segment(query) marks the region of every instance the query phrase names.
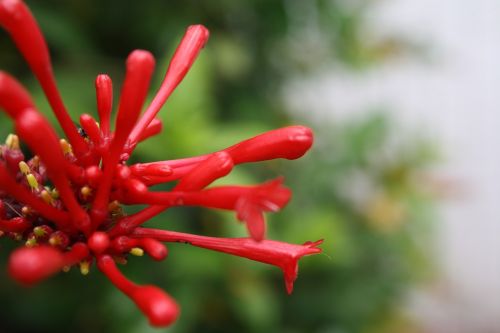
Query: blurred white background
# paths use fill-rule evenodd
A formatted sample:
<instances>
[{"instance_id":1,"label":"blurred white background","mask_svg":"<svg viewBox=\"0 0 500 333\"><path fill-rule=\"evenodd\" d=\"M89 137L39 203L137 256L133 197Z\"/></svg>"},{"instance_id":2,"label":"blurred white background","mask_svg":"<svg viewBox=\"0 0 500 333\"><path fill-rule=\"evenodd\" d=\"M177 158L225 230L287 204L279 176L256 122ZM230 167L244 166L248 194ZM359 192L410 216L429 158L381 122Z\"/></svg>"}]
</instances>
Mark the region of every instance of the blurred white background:
<instances>
[{"instance_id":1,"label":"blurred white background","mask_svg":"<svg viewBox=\"0 0 500 333\"><path fill-rule=\"evenodd\" d=\"M427 332L444 332L465 333L500 332L500 240L500 111L500 0L384 0L375 4L368 20L367 30L372 39L385 34L400 35L425 47L427 56L423 57L407 56L367 71L326 70L307 80L294 81L287 89L292 111L305 110L318 121L327 118L339 119L356 116L377 106L392 111L403 126L422 128L443 149L445 160L438 173L458 183L459 195L448 198L440 207L440 222L436 258L441 276L432 284L415 293L409 309L421 322Z\"/></svg>"}]
</instances>

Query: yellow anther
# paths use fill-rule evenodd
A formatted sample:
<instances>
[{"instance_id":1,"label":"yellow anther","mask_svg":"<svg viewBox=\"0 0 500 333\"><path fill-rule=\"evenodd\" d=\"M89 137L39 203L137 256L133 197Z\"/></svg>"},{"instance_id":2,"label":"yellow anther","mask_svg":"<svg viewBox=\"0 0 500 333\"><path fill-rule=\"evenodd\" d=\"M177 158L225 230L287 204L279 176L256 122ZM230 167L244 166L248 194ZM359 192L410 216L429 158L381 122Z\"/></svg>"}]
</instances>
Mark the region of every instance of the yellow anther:
<instances>
[{"instance_id":1,"label":"yellow anther","mask_svg":"<svg viewBox=\"0 0 500 333\"><path fill-rule=\"evenodd\" d=\"M39 226L38 226L33 229L34 236L35 235L37 237L42 237L46 236L47 233L46 230L43 230L45 229Z\"/></svg>"},{"instance_id":2,"label":"yellow anther","mask_svg":"<svg viewBox=\"0 0 500 333\"><path fill-rule=\"evenodd\" d=\"M33 167L38 168L40 164L40 159L38 155L35 155L31 160L31 165L32 163Z\"/></svg>"},{"instance_id":3,"label":"yellow anther","mask_svg":"<svg viewBox=\"0 0 500 333\"><path fill-rule=\"evenodd\" d=\"M21 241L22 239L22 234L18 233L15 233L12 235L14 240L17 241Z\"/></svg>"},{"instance_id":4,"label":"yellow anther","mask_svg":"<svg viewBox=\"0 0 500 333\"><path fill-rule=\"evenodd\" d=\"M64 139L60 139L60 145L62 150L65 155L68 154L72 154L72 148L70 144Z\"/></svg>"},{"instance_id":5,"label":"yellow anther","mask_svg":"<svg viewBox=\"0 0 500 333\"><path fill-rule=\"evenodd\" d=\"M40 194L41 197L44 202L48 204L53 204L53 199L51 195L47 190L43 190Z\"/></svg>"},{"instance_id":6,"label":"yellow anther","mask_svg":"<svg viewBox=\"0 0 500 333\"><path fill-rule=\"evenodd\" d=\"M33 190L38 189L39 185L37 179L36 181L36 177L32 174L30 173L26 175L26 178L29 185Z\"/></svg>"},{"instance_id":7,"label":"yellow anther","mask_svg":"<svg viewBox=\"0 0 500 333\"><path fill-rule=\"evenodd\" d=\"M129 252L131 255L138 256L143 256L144 254L144 250L140 248L136 247L132 248Z\"/></svg>"},{"instance_id":8,"label":"yellow anther","mask_svg":"<svg viewBox=\"0 0 500 333\"><path fill-rule=\"evenodd\" d=\"M63 266L62 270L63 272L68 273L70 271L71 267L69 266Z\"/></svg>"},{"instance_id":9,"label":"yellow anther","mask_svg":"<svg viewBox=\"0 0 500 333\"><path fill-rule=\"evenodd\" d=\"M19 168L21 172L25 175L29 174L31 172L30 168L26 162L22 161L20 162L19 163Z\"/></svg>"},{"instance_id":10,"label":"yellow anther","mask_svg":"<svg viewBox=\"0 0 500 333\"><path fill-rule=\"evenodd\" d=\"M108 210L111 212L116 211L121 208L119 202L116 200L113 201L108 204Z\"/></svg>"},{"instance_id":11,"label":"yellow anther","mask_svg":"<svg viewBox=\"0 0 500 333\"><path fill-rule=\"evenodd\" d=\"M28 206L23 206L21 210L21 211L24 216L28 216L31 215L32 211L30 207Z\"/></svg>"},{"instance_id":12,"label":"yellow anther","mask_svg":"<svg viewBox=\"0 0 500 333\"><path fill-rule=\"evenodd\" d=\"M59 238L57 237L50 237L48 243L52 246L57 246L61 244L59 243L61 243Z\"/></svg>"},{"instance_id":13,"label":"yellow anther","mask_svg":"<svg viewBox=\"0 0 500 333\"><path fill-rule=\"evenodd\" d=\"M83 186L80 191L82 195L83 198L86 199L92 194L92 190L91 188L87 186Z\"/></svg>"},{"instance_id":14,"label":"yellow anther","mask_svg":"<svg viewBox=\"0 0 500 333\"><path fill-rule=\"evenodd\" d=\"M55 187L53 190L52 188L51 194L52 198L57 199L59 198L59 193L57 189Z\"/></svg>"},{"instance_id":15,"label":"yellow anther","mask_svg":"<svg viewBox=\"0 0 500 333\"><path fill-rule=\"evenodd\" d=\"M85 260L80 262L80 271L82 275L87 275L89 273L90 269L90 262Z\"/></svg>"},{"instance_id":16,"label":"yellow anther","mask_svg":"<svg viewBox=\"0 0 500 333\"><path fill-rule=\"evenodd\" d=\"M37 245L37 241L35 237L31 237L30 239L29 237L25 243L25 246L28 247L33 247Z\"/></svg>"},{"instance_id":17,"label":"yellow anther","mask_svg":"<svg viewBox=\"0 0 500 333\"><path fill-rule=\"evenodd\" d=\"M19 139L17 135L13 134L9 134L6 139L6 144L8 148L13 149L19 149L20 147L19 143Z\"/></svg>"}]
</instances>

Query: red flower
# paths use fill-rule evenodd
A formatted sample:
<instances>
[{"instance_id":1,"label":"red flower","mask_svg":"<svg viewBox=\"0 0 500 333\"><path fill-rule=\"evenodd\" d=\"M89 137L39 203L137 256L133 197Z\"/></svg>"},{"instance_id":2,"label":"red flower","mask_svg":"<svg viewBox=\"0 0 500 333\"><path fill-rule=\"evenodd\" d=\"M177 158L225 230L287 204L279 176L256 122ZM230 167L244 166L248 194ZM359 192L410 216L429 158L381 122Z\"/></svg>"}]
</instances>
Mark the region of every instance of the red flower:
<instances>
[{"instance_id":1,"label":"red flower","mask_svg":"<svg viewBox=\"0 0 500 333\"><path fill-rule=\"evenodd\" d=\"M157 287L136 285L125 278L114 264L123 260L130 254L140 255L145 252L156 260L166 259L168 251L163 242L181 242L274 265L283 269L287 291L291 293L297 274L297 262L304 255L319 253L318 242L295 245L265 239L265 212L275 212L286 206L292 192L282 185L282 178L253 186L223 186L207 188L213 181L228 174L235 165L278 158L293 159L301 157L313 144L312 130L302 126L287 127L262 134L215 153L184 159L129 165L125 164L138 143L161 132L161 121L154 117L190 68L209 36L208 30L199 24L189 27L174 55L162 84L152 102L141 116L155 62L153 57L148 51L134 50L126 60L126 74L121 92L114 131L110 123L113 102L111 78L104 74L98 75L95 84L100 125L88 113L80 116L81 130L76 127L69 116L56 86L47 46L37 24L26 5L20 0L0 0L0 24L10 35L40 83L56 117L68 140L59 139L48 121L38 112L27 91L14 78L0 71L0 106L13 121L17 135L9 135L5 145L0 145L0 234L26 243L11 254L8 269L12 278L25 285L31 285L64 269L79 265L82 273L87 274L93 261L117 288L133 300L154 326L168 326L178 317L179 310L174 300ZM181 205L198 206L235 211L237 218L246 223L251 238L214 238L140 227L149 219L171 207ZM133 215L125 216L120 207L125 204L144 204L148 207ZM171 181L178 181L172 192L151 192L150 186ZM19 147L19 138L27 144L34 156L27 161Z\"/></svg>"}]
</instances>

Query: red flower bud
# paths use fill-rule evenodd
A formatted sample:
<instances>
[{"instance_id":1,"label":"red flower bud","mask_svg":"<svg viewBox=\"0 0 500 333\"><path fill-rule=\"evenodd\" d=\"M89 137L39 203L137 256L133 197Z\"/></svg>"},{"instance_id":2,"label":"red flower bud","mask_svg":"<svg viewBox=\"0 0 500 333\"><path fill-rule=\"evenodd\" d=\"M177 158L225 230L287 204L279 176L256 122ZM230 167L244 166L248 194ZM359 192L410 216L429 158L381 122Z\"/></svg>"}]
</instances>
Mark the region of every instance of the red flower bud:
<instances>
[{"instance_id":1,"label":"red flower bud","mask_svg":"<svg viewBox=\"0 0 500 333\"><path fill-rule=\"evenodd\" d=\"M188 28L171 61L161 86L155 97L146 111L135 127L130 136L130 140L132 147L136 145L144 130L151 122L171 94L187 73L191 67L199 53L206 43L209 36L209 32L203 25L193 25Z\"/></svg>"},{"instance_id":2,"label":"red flower bud","mask_svg":"<svg viewBox=\"0 0 500 333\"><path fill-rule=\"evenodd\" d=\"M28 285L32 285L56 273L62 268L64 261L64 256L60 251L52 247L46 246L37 246L39 247L29 248L23 247L16 250L10 256L8 268L10 276L21 284Z\"/></svg>"},{"instance_id":3,"label":"red flower bud","mask_svg":"<svg viewBox=\"0 0 500 333\"><path fill-rule=\"evenodd\" d=\"M26 5L20 0L2 0L0 3L0 26L5 28L26 60L39 81L55 114L65 133L78 155L83 158L87 151L87 147L83 139L79 136L75 126L71 120L67 112L57 88L52 70L50 58L47 46L39 27Z\"/></svg>"},{"instance_id":4,"label":"red flower bud","mask_svg":"<svg viewBox=\"0 0 500 333\"><path fill-rule=\"evenodd\" d=\"M95 83L96 93L97 107L100 121L100 125L102 133L104 137L108 137L110 133L110 117L112 109L113 99L112 79L109 76L104 74L101 74L97 76Z\"/></svg>"},{"instance_id":5,"label":"red flower bud","mask_svg":"<svg viewBox=\"0 0 500 333\"><path fill-rule=\"evenodd\" d=\"M92 207L93 227L97 228L104 219L106 214L107 200L109 196L115 166L119 161L123 148L128 137L139 116L143 104L146 96L155 62L153 57L149 52L141 50L136 50L129 55L127 62L127 70L121 94L115 128L116 128L115 134L110 147L109 153L104 156L103 161L104 167L102 181L97 191Z\"/></svg>"},{"instance_id":6,"label":"red flower bud","mask_svg":"<svg viewBox=\"0 0 500 333\"><path fill-rule=\"evenodd\" d=\"M110 245L110 240L108 235L104 232L96 231L89 238L88 242L88 246L93 253L97 254L101 254L105 252L108 248Z\"/></svg>"},{"instance_id":7,"label":"red flower bud","mask_svg":"<svg viewBox=\"0 0 500 333\"><path fill-rule=\"evenodd\" d=\"M125 294L130 297L139 308L148 318L151 325L158 327L168 326L176 320L180 312L178 306L173 299L159 288L152 286L139 286L126 279L117 268L112 258L106 255L99 258L97 262L98 267L109 279L113 284Z\"/></svg>"}]
</instances>

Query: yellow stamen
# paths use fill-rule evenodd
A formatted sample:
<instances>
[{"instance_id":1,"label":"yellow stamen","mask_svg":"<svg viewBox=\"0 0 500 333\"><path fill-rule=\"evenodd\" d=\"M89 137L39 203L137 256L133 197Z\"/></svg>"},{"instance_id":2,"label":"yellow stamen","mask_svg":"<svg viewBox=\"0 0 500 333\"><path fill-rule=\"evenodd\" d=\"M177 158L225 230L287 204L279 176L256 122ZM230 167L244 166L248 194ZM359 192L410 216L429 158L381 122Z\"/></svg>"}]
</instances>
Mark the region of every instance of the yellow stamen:
<instances>
[{"instance_id":1,"label":"yellow stamen","mask_svg":"<svg viewBox=\"0 0 500 333\"><path fill-rule=\"evenodd\" d=\"M40 159L38 155L35 155L31 160L31 162L33 166L33 167L38 168L40 163Z\"/></svg>"},{"instance_id":2,"label":"yellow stamen","mask_svg":"<svg viewBox=\"0 0 500 333\"><path fill-rule=\"evenodd\" d=\"M37 245L37 241L35 237L31 237L30 239L29 237L25 243L25 246L28 247L35 247Z\"/></svg>"},{"instance_id":3,"label":"yellow stamen","mask_svg":"<svg viewBox=\"0 0 500 333\"><path fill-rule=\"evenodd\" d=\"M81 188L81 191L80 189L83 198L86 199L90 197L92 193L92 189L90 187L86 186L85 186Z\"/></svg>"},{"instance_id":4,"label":"yellow stamen","mask_svg":"<svg viewBox=\"0 0 500 333\"><path fill-rule=\"evenodd\" d=\"M19 149L20 147L19 143L19 139L17 135L13 134L9 134L7 137L6 142L7 147L11 149Z\"/></svg>"},{"instance_id":5,"label":"yellow stamen","mask_svg":"<svg viewBox=\"0 0 500 333\"><path fill-rule=\"evenodd\" d=\"M53 199L51 195L47 190L43 190L40 194L42 200L48 204L53 204Z\"/></svg>"},{"instance_id":6,"label":"yellow stamen","mask_svg":"<svg viewBox=\"0 0 500 333\"><path fill-rule=\"evenodd\" d=\"M36 177L32 174L30 173L26 175L26 178L29 185L32 189L33 190L34 190L38 189L39 185L37 179L36 181Z\"/></svg>"},{"instance_id":7,"label":"yellow stamen","mask_svg":"<svg viewBox=\"0 0 500 333\"><path fill-rule=\"evenodd\" d=\"M57 246L61 244L60 239L57 237L56 237L53 236L49 238L49 241L48 241L51 246Z\"/></svg>"},{"instance_id":8,"label":"yellow stamen","mask_svg":"<svg viewBox=\"0 0 500 333\"><path fill-rule=\"evenodd\" d=\"M46 230L43 230L45 229L39 226L38 226L33 229L34 236L35 235L37 237L42 237L46 236Z\"/></svg>"},{"instance_id":9,"label":"yellow stamen","mask_svg":"<svg viewBox=\"0 0 500 333\"><path fill-rule=\"evenodd\" d=\"M82 275L87 275L89 273L90 269L90 262L85 260L80 262L80 271Z\"/></svg>"},{"instance_id":10,"label":"yellow stamen","mask_svg":"<svg viewBox=\"0 0 500 333\"><path fill-rule=\"evenodd\" d=\"M57 189L55 188L51 191L51 195L53 199L59 199L59 193Z\"/></svg>"},{"instance_id":11,"label":"yellow stamen","mask_svg":"<svg viewBox=\"0 0 500 333\"><path fill-rule=\"evenodd\" d=\"M69 272L71 267L69 266L63 266L62 271L66 273Z\"/></svg>"},{"instance_id":12,"label":"yellow stamen","mask_svg":"<svg viewBox=\"0 0 500 333\"><path fill-rule=\"evenodd\" d=\"M132 248L129 252L131 255L138 256L143 256L144 254L144 250L140 248L136 247Z\"/></svg>"},{"instance_id":13,"label":"yellow stamen","mask_svg":"<svg viewBox=\"0 0 500 333\"><path fill-rule=\"evenodd\" d=\"M21 211L24 216L28 216L31 215L32 211L30 207L28 206L23 206L21 210Z\"/></svg>"},{"instance_id":14,"label":"yellow stamen","mask_svg":"<svg viewBox=\"0 0 500 333\"><path fill-rule=\"evenodd\" d=\"M60 145L62 150L65 155L68 154L72 154L72 148L70 144L64 139L60 139Z\"/></svg>"},{"instance_id":15,"label":"yellow stamen","mask_svg":"<svg viewBox=\"0 0 500 333\"><path fill-rule=\"evenodd\" d=\"M19 163L19 168L22 174L23 173L25 175L29 174L31 172L30 168L26 162L22 161L20 162Z\"/></svg>"}]
</instances>

